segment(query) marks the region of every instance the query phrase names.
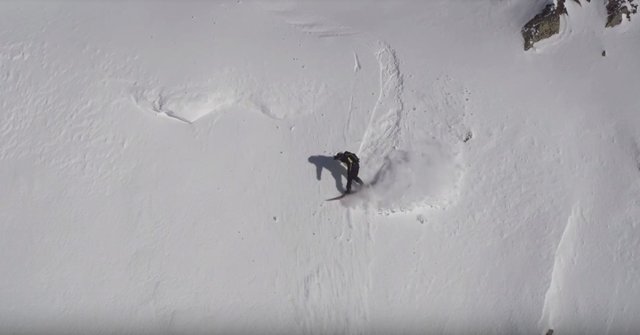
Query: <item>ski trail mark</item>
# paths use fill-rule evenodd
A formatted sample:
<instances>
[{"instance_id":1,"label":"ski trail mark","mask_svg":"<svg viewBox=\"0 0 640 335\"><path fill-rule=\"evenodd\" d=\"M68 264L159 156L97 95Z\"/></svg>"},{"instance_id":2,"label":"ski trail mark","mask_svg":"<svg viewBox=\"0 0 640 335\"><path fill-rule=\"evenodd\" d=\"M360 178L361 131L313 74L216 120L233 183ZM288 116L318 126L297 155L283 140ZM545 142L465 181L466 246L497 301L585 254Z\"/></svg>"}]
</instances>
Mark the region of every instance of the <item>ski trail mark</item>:
<instances>
[{"instance_id":1,"label":"ski trail mark","mask_svg":"<svg viewBox=\"0 0 640 335\"><path fill-rule=\"evenodd\" d=\"M358 154L371 171L376 171L382 166L384 157L390 152L398 146L400 139L400 125L402 120L403 104L401 97L403 90L403 81L395 51L389 45L382 41L377 41L375 46L378 50L376 53L380 68L380 90L378 99L376 103L368 126L359 149Z\"/></svg>"},{"instance_id":2,"label":"ski trail mark","mask_svg":"<svg viewBox=\"0 0 640 335\"><path fill-rule=\"evenodd\" d=\"M382 215L389 215L398 212L410 212L415 210L446 209L458 199L461 192L464 173L462 156L465 144L470 141L472 134L465 124L465 117L468 112L467 102L470 98L470 92L454 79L446 75L438 76L426 93L406 92L398 65L400 63L392 49L386 47L379 51L381 87L380 96L366 130L360 152L371 174L368 178L371 187L359 194L340 201L348 207L372 206ZM419 127L420 131L404 131L412 127ZM404 107L409 101L411 108Z\"/></svg>"},{"instance_id":3,"label":"ski trail mark","mask_svg":"<svg viewBox=\"0 0 640 335\"><path fill-rule=\"evenodd\" d=\"M348 110L348 116L347 121L345 125L345 128L343 132L343 137L344 141L348 143L347 135L349 132L351 124L351 120L353 111L353 96L350 97L350 98Z\"/></svg>"},{"instance_id":4,"label":"ski trail mark","mask_svg":"<svg viewBox=\"0 0 640 335\"><path fill-rule=\"evenodd\" d=\"M373 204L381 214L386 215L396 212L407 212L420 207L439 208L444 209L455 199L461 177L459 157L459 146L470 132L461 130L462 119L465 112L465 106L458 106L460 98L466 101L468 97L461 92L454 94L445 90L444 92L434 91L433 99L439 104L437 119L442 123L434 127L442 136L422 138L423 132L402 132L409 126L408 118L415 122L416 117L408 117L403 98L404 90L403 76L400 70L400 62L394 49L383 41L377 41L374 46L377 50L376 55L380 68L380 92L358 152L369 173L374 175L365 177L371 181L371 189L343 202L352 208L364 204Z\"/></svg>"},{"instance_id":5,"label":"ski trail mark","mask_svg":"<svg viewBox=\"0 0 640 335\"><path fill-rule=\"evenodd\" d=\"M371 219L362 216L360 211L346 211L340 206L327 205L315 215L311 225L305 225L293 234L289 231L282 232L295 255L295 268L291 283L293 288L292 299L295 309L295 321L300 333L311 334L364 334L369 325L368 295L371 285L371 273L373 238ZM293 5L285 7L279 6L274 9L265 7L277 15L282 15L286 24L306 34L325 39L334 39L354 44L342 49L353 54L354 63L351 92L355 92L358 84L370 74L361 72L362 62L367 66L369 51L373 52L379 60L383 58L386 66L387 59L394 58L389 49L384 55L375 53L385 47L374 39L363 36L353 29L306 12ZM344 98L349 99L348 113L343 135L345 142L351 143L362 140L350 138L358 114L360 99L367 102L368 96L353 94ZM375 68L369 67L372 71L371 75L375 76ZM287 263L286 271L292 271ZM358 138L362 128L358 128ZM367 59L361 58L364 53Z\"/></svg>"}]
</instances>

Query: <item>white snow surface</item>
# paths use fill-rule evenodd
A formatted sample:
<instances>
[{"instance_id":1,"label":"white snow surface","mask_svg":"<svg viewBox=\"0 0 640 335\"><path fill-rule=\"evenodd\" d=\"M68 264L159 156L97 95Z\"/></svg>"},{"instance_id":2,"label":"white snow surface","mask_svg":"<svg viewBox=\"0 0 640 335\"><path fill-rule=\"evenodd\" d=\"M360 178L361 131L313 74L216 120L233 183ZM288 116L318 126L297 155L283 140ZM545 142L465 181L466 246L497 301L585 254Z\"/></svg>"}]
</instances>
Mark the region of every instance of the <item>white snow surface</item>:
<instances>
[{"instance_id":1,"label":"white snow surface","mask_svg":"<svg viewBox=\"0 0 640 335\"><path fill-rule=\"evenodd\" d=\"M0 2L0 198L0 334L537 334L640 334L640 43L640 18L605 30L606 13L600 1L568 2L561 33L524 53L520 28L544 6L545 1L244 1ZM330 157L347 149L362 158L360 176L370 186L345 199L325 202L345 190L344 168Z\"/></svg>"}]
</instances>

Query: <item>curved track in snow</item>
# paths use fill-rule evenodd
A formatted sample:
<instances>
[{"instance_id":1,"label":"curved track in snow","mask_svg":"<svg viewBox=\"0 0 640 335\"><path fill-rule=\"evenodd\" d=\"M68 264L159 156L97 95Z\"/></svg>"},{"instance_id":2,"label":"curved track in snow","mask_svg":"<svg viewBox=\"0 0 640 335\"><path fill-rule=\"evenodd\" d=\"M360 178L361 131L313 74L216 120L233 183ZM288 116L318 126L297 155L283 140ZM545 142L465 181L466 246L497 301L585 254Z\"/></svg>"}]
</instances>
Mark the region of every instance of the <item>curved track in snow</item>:
<instances>
[{"instance_id":1,"label":"curved track in snow","mask_svg":"<svg viewBox=\"0 0 640 335\"><path fill-rule=\"evenodd\" d=\"M294 245L300 276L293 279L296 288L292 297L296 307L297 323L308 333L338 333L363 334L371 329L368 298L372 283L373 250L375 241L376 219L380 213L409 210L447 198L460 179L458 153L449 151L464 140L452 133L460 131L464 109L451 95L465 92L453 92L449 82L438 82L424 108L431 116L433 138L427 143L416 143L403 131L410 128L409 123L417 119L406 120L408 111L403 100L404 84L400 66L401 62L392 46L382 40L326 20L304 15L290 8L273 10L295 29L322 38L328 37L349 38L354 44L365 45L377 62L378 68L379 88L376 99L371 101L370 114L358 113L353 109L353 96L349 101L346 134L355 118L367 117L358 152L363 167L362 178L366 180L389 178L380 181L378 194L389 199L365 199L365 209L372 203L375 210L344 209L339 202L325 203L315 214L314 226L300 229L312 230L312 235L322 240L325 244L309 245L313 240L301 239L300 235L307 236L309 232L287 232L289 243ZM396 201L397 191L393 184L409 188L412 198ZM354 72L363 71L358 55L354 52ZM342 205L352 206L348 196ZM398 161L398 154L407 159ZM406 175L413 176L414 180L406 179ZM411 149L414 144L419 150Z\"/></svg>"}]
</instances>

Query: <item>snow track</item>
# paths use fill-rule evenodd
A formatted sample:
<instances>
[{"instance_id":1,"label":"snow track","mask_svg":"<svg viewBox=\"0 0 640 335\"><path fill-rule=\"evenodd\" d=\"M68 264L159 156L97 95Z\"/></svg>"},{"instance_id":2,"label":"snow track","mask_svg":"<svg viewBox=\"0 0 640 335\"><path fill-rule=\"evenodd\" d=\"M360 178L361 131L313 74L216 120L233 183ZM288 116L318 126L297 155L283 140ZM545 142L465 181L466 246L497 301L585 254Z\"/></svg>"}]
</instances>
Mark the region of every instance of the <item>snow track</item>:
<instances>
[{"instance_id":1,"label":"snow track","mask_svg":"<svg viewBox=\"0 0 640 335\"><path fill-rule=\"evenodd\" d=\"M428 92L428 101L416 102L411 94L413 104L421 108L413 107L411 111L405 109L403 99L403 81L395 51L380 41L381 48L377 54L380 64L381 91L362 143L360 151L364 164L374 176L364 177L372 182L371 187L355 196L343 201L350 206L371 205L381 214L388 214L396 212L408 212L420 207L444 208L454 203L461 187L462 171L462 144L473 136L464 124L468 91L463 88L456 87L455 82L447 76L440 77ZM416 127L423 127L428 132L426 137L423 133L411 131Z\"/></svg>"},{"instance_id":2,"label":"snow track","mask_svg":"<svg viewBox=\"0 0 640 335\"><path fill-rule=\"evenodd\" d=\"M404 86L399 60L395 50L386 42L364 34L355 33L351 30L307 17L287 21L305 33L314 34L320 38L328 36L350 38L353 44L365 45L377 61L378 69L379 89L364 129L358 153L362 161L362 178L374 182L374 190L350 196L340 201L349 211L334 206L339 202L325 204L318 214L318 238L331 242L328 247L309 247L309 242L297 241L296 253L300 268L306 268L304 277L298 279L295 297L298 323L310 334L338 333L363 334L370 331L368 297L372 282L372 250L374 246L375 222L378 215L409 211L425 206L435 207L455 200L454 194L461 177L458 152L454 150L468 133L462 135L464 107L459 101L465 99L465 91L457 92L446 86L447 82L439 82L429 91L431 104L423 106L432 118L432 137L428 140L410 138L405 132L416 119L406 120L406 110L403 102ZM349 100L345 132L347 134L354 119L368 115L353 109L353 95ZM354 74L363 71L358 54L354 52ZM278 14L286 16L299 12L289 9ZM372 205L374 210L365 210Z\"/></svg>"},{"instance_id":3,"label":"snow track","mask_svg":"<svg viewBox=\"0 0 640 335\"><path fill-rule=\"evenodd\" d=\"M365 334L369 323L368 293L371 285L370 270L374 230L371 218L360 212L345 211L343 206L336 207L337 202L322 204L310 226L302 228L306 233L297 232L293 235L287 232L287 244L293 246L299 275L292 279L295 289L292 296L296 312L296 322L306 334ZM289 7L283 10L279 7L275 10L287 24L296 29L320 39L336 38L345 39L357 50L366 45L359 34L336 23L301 13ZM353 137L358 128L359 120L364 111L360 97L352 95L358 82L356 77L351 86L350 96L345 111L345 125L342 136L345 141ZM371 71L371 68L363 69L363 61L356 52L352 50L353 75L359 75L364 71ZM311 236L302 240L300 236Z\"/></svg>"},{"instance_id":4,"label":"snow track","mask_svg":"<svg viewBox=\"0 0 640 335\"><path fill-rule=\"evenodd\" d=\"M403 104L401 98L403 88L401 75L399 65L399 61L396 56L395 51L387 44L381 41L378 41L371 47L376 49L375 54L380 66L380 91L361 145L358 154L362 160L362 165L367 167L371 171L377 171L382 165L383 159L394 149L399 145L401 125L403 110Z\"/></svg>"}]
</instances>

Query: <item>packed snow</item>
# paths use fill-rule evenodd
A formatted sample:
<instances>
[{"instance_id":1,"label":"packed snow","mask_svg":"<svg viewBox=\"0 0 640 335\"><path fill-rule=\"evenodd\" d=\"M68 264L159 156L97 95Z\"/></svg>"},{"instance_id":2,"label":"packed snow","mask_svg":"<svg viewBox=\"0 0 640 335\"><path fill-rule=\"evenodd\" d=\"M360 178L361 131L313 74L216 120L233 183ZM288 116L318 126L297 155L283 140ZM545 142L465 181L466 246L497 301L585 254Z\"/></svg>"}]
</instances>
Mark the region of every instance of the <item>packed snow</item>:
<instances>
[{"instance_id":1,"label":"packed snow","mask_svg":"<svg viewBox=\"0 0 640 335\"><path fill-rule=\"evenodd\" d=\"M600 1L567 2L560 33L525 52L520 28L544 6L546 1L243 1L32 2L0 3L0 176L0 284L0 334L124 334L205 333L230 334L532 334L640 334L640 112L639 18L605 29L606 11ZM360 156L363 189L340 200L325 201L345 192L346 170L332 156L345 149Z\"/></svg>"}]
</instances>

